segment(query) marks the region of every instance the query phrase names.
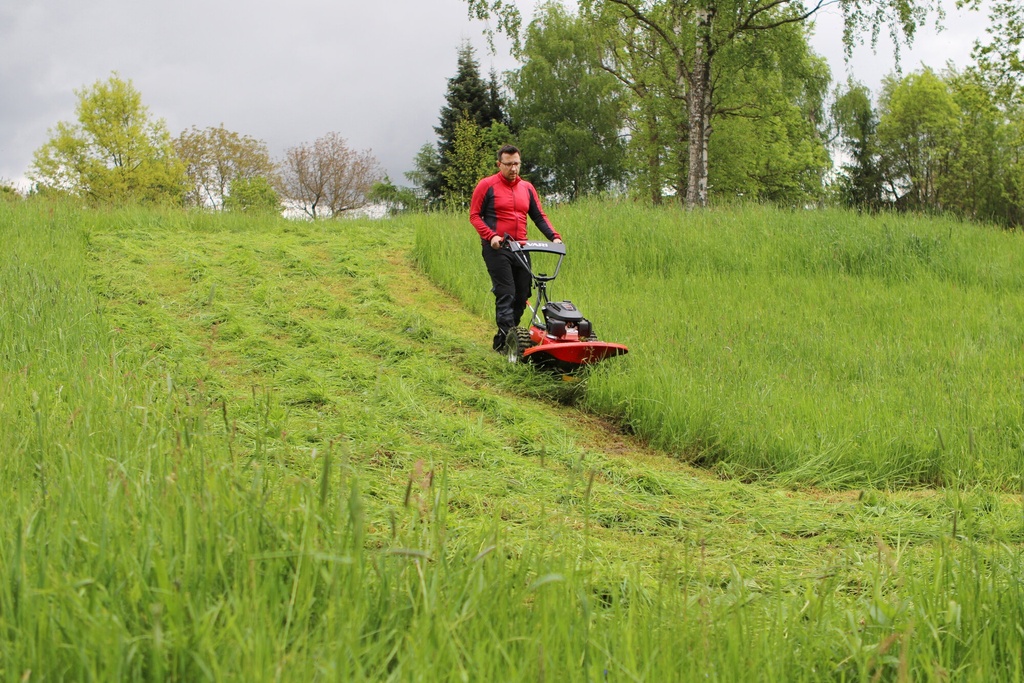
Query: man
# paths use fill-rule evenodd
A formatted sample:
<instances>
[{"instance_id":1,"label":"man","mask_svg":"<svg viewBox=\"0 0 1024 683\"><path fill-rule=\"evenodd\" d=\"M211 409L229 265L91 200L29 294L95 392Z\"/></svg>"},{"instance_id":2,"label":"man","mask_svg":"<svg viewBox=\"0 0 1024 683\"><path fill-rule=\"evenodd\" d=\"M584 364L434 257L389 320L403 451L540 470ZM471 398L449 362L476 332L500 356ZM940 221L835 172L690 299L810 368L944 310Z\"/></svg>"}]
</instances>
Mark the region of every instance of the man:
<instances>
[{"instance_id":1,"label":"man","mask_svg":"<svg viewBox=\"0 0 1024 683\"><path fill-rule=\"evenodd\" d=\"M492 282L492 290L495 297L497 333L493 339L493 349L500 352L504 349L506 336L509 330L519 325L531 292L531 277L529 272L508 249L501 249L502 243L506 236L521 243L527 240L527 215L548 239L557 243L562 243L560 235L552 228L541 206L538 195L533 185L519 176L521 161L519 148L506 144L498 152L497 163L498 173L480 180L473 194L470 207L470 221L480 236L483 258Z\"/></svg>"}]
</instances>

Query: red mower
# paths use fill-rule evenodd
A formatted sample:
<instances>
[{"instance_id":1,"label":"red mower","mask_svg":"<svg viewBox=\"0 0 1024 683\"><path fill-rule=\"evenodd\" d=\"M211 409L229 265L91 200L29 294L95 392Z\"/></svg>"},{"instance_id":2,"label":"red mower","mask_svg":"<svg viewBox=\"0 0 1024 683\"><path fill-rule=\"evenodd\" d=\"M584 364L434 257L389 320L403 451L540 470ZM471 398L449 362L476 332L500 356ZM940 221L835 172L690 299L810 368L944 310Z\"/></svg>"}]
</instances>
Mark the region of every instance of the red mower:
<instances>
[{"instance_id":1,"label":"red mower","mask_svg":"<svg viewBox=\"0 0 1024 683\"><path fill-rule=\"evenodd\" d=\"M506 351L510 363L529 362L566 372L572 372L584 366L594 364L608 358L628 353L625 345L599 341L591 322L569 300L554 302L549 301L545 285L557 277L566 252L565 244L542 241L527 241L521 244L507 237L503 244L529 271L537 289L537 307L528 304L533 314L529 328L514 327L506 335ZM535 273L531 266L530 253L556 254L558 258L553 274Z\"/></svg>"}]
</instances>

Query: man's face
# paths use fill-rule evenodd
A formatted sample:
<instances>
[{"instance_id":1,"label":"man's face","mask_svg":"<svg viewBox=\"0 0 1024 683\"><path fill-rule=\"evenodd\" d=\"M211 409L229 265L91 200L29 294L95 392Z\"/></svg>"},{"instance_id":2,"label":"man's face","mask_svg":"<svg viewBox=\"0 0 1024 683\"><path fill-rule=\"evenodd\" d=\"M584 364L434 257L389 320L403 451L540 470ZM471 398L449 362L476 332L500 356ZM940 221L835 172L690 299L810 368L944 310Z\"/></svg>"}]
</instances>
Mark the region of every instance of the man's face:
<instances>
[{"instance_id":1,"label":"man's face","mask_svg":"<svg viewBox=\"0 0 1024 683\"><path fill-rule=\"evenodd\" d=\"M505 154L501 155L497 163L500 173L506 180L511 181L515 179L519 174L521 162L519 153L511 154Z\"/></svg>"}]
</instances>

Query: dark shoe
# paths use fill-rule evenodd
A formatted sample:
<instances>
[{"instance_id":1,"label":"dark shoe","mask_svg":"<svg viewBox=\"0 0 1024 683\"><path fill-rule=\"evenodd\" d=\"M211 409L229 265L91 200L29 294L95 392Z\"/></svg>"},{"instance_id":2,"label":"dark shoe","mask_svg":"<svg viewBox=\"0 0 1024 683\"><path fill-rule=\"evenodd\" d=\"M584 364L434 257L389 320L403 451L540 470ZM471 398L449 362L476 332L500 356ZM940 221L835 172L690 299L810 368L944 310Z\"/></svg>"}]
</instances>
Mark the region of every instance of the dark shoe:
<instances>
[{"instance_id":1,"label":"dark shoe","mask_svg":"<svg viewBox=\"0 0 1024 683\"><path fill-rule=\"evenodd\" d=\"M492 349L499 353L504 353L505 349L506 341L506 334L500 331L493 337L492 344Z\"/></svg>"}]
</instances>

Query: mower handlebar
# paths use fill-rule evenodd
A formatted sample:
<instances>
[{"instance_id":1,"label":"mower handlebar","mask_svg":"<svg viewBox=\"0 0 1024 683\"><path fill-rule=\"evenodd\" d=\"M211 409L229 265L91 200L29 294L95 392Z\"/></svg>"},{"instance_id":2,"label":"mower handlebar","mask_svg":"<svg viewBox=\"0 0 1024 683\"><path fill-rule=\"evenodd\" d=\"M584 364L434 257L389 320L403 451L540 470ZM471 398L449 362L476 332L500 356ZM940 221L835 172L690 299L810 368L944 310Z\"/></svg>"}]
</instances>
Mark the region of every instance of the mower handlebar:
<instances>
[{"instance_id":1,"label":"mower handlebar","mask_svg":"<svg viewBox=\"0 0 1024 683\"><path fill-rule=\"evenodd\" d=\"M507 235L503 239L502 246L508 248L513 251L550 253L562 256L566 255L566 249L564 244L544 241L529 240L521 244Z\"/></svg>"},{"instance_id":2,"label":"mower handlebar","mask_svg":"<svg viewBox=\"0 0 1024 683\"><path fill-rule=\"evenodd\" d=\"M506 235L502 242L502 247L510 250L514 256L526 267L534 281L539 284L554 280L557 276L566 253L565 244L542 241L527 241L522 244ZM549 275L534 272L527 254L531 252L550 253L558 256L557 263L553 274Z\"/></svg>"}]
</instances>

